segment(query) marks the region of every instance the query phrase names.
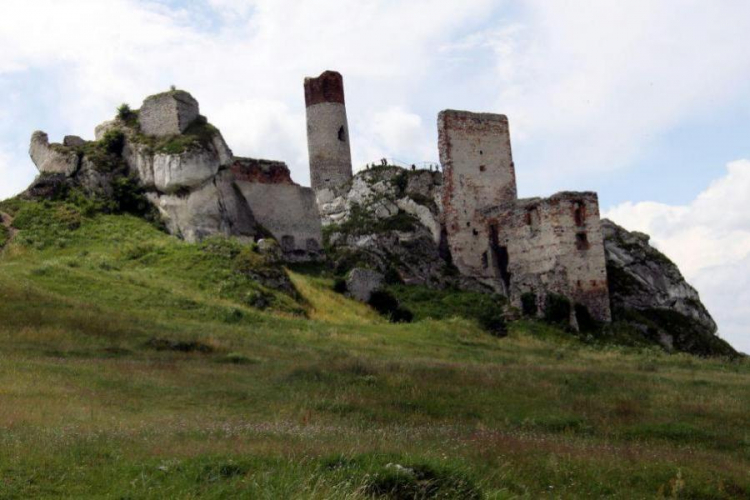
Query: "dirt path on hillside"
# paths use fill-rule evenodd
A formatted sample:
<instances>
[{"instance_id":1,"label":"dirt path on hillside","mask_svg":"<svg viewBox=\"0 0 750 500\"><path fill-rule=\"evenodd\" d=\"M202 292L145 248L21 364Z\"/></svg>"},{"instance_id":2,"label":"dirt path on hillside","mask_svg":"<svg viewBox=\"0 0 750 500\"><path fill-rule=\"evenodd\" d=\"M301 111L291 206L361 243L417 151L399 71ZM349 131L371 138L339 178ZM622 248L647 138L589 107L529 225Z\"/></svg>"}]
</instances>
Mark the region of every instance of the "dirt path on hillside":
<instances>
[{"instance_id":1,"label":"dirt path on hillside","mask_svg":"<svg viewBox=\"0 0 750 500\"><path fill-rule=\"evenodd\" d=\"M9 238L6 244L10 243L17 234L18 230L12 227L13 217L4 212L0 212L0 220L3 226L7 227L9 231Z\"/></svg>"}]
</instances>

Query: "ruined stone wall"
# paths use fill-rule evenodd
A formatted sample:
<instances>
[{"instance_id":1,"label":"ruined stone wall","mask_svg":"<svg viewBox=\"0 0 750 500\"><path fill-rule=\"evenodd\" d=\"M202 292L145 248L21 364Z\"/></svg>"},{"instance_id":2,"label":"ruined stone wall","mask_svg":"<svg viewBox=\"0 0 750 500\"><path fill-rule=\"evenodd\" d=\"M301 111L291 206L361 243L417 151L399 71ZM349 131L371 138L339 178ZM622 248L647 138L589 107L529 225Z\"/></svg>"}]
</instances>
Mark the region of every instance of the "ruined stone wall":
<instances>
[{"instance_id":1,"label":"ruined stone wall","mask_svg":"<svg viewBox=\"0 0 750 500\"><path fill-rule=\"evenodd\" d=\"M326 71L316 78L306 78L304 83L307 119L307 132L311 182L312 188L316 191L335 189L347 183L352 177L352 168L349 131L344 98L343 79L338 72Z\"/></svg>"},{"instance_id":2,"label":"ruined stone wall","mask_svg":"<svg viewBox=\"0 0 750 500\"><path fill-rule=\"evenodd\" d=\"M487 248L487 236L482 211L495 206L511 203L517 198L515 174L512 157L507 116L502 115L449 110L440 112L438 119L439 146L440 158L443 168L443 221L453 261L462 274L474 277L487 276L486 265L481 259Z\"/></svg>"},{"instance_id":3,"label":"ruined stone wall","mask_svg":"<svg viewBox=\"0 0 750 500\"><path fill-rule=\"evenodd\" d=\"M558 293L566 296L574 303L585 305L594 318L601 321L611 321L607 282L606 265L597 194L590 192L563 192L546 199L535 198L520 200L514 204L495 208L485 212L489 245L487 249L487 272L505 282L512 302L519 307L522 293L530 292L536 295L540 312L547 293Z\"/></svg>"},{"instance_id":4,"label":"ruined stone wall","mask_svg":"<svg viewBox=\"0 0 750 500\"><path fill-rule=\"evenodd\" d=\"M307 260L317 258L322 250L322 234L321 223L314 191L310 188L302 187L294 183L291 179L289 170L283 162L242 158L237 158L230 168L235 182L249 206L256 220L276 238L288 258L299 260Z\"/></svg>"},{"instance_id":5,"label":"ruined stone wall","mask_svg":"<svg viewBox=\"0 0 750 500\"><path fill-rule=\"evenodd\" d=\"M230 168L236 180L241 181L265 184L283 184L296 185L291 177L290 171L285 162L260 159L234 157Z\"/></svg>"},{"instance_id":6,"label":"ruined stone wall","mask_svg":"<svg viewBox=\"0 0 750 500\"><path fill-rule=\"evenodd\" d=\"M199 117L199 103L188 92L176 90L151 96L145 99L139 113L139 121L142 132L147 135L159 137L181 134Z\"/></svg>"}]
</instances>

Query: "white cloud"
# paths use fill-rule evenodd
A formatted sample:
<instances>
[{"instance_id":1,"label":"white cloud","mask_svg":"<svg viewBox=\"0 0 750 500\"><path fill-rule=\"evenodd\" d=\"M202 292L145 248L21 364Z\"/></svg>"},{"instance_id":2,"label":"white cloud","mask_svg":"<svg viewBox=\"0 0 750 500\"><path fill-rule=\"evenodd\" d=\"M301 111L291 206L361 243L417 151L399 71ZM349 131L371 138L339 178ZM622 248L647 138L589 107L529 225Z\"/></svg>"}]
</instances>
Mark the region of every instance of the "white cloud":
<instances>
[{"instance_id":1,"label":"white cloud","mask_svg":"<svg viewBox=\"0 0 750 500\"><path fill-rule=\"evenodd\" d=\"M656 141L676 125L714 113L749 91L750 55L738 40L745 40L750 29L750 3L744 1L654 0L529 0L522 3L523 11L520 22L472 35L454 47L454 53L474 54L482 50L493 52L494 76L498 91L489 105L510 116L516 148L527 161L519 172L526 180L547 190L561 187L576 188L586 173L611 171L632 164Z\"/></svg>"},{"instance_id":2,"label":"white cloud","mask_svg":"<svg viewBox=\"0 0 750 500\"><path fill-rule=\"evenodd\" d=\"M190 90L200 101L203 112L231 139L230 146L245 154L288 161L296 179L304 182L308 177L305 140L302 78L329 69L338 69L345 75L351 123L358 122L380 109L408 102L415 88L420 87L436 61L433 48L451 39L458 30L490 13L492 0L465 0L458 10L455 5L420 0L404 3L382 0L359 4L338 0L311 1L275 0L186 2L181 10L154 1L124 0L91 1L83 0L9 0L4 3L0 26L0 77L19 79L37 72L45 84L44 92L52 96L42 105L40 97L29 91L21 102L27 109L17 111L18 115L38 112L33 126L6 140L25 141L33 129L58 130L90 137L96 124L111 117L116 106L124 101L136 106L144 96L164 89L171 84ZM35 173L27 157L20 155L13 158L18 178L29 182ZM355 150L366 152L371 138L354 136ZM14 193L4 184L0 186L0 198ZM243 120L238 114L247 111Z\"/></svg>"},{"instance_id":3,"label":"white cloud","mask_svg":"<svg viewBox=\"0 0 750 500\"><path fill-rule=\"evenodd\" d=\"M686 206L672 206L653 202L625 203L608 210L603 214L630 230L638 230L651 235L653 244L675 261L689 281L694 284L717 321L722 335L734 345L750 353L750 215L747 210L748 194L750 190L750 160L739 160L728 164L726 175L715 181Z\"/></svg>"}]
</instances>

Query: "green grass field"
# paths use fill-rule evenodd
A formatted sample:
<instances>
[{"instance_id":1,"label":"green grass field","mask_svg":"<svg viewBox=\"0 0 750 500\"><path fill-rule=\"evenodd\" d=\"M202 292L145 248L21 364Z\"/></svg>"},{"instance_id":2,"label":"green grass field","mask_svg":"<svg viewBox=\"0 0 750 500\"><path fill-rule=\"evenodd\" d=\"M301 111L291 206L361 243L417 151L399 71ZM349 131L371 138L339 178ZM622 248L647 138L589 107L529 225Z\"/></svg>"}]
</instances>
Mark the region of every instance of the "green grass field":
<instances>
[{"instance_id":1,"label":"green grass field","mask_svg":"<svg viewBox=\"0 0 750 500\"><path fill-rule=\"evenodd\" d=\"M192 246L168 236L141 220L130 216L85 216L63 206L12 203L0 204L0 210L13 214L19 232L0 252L0 498L361 498L748 498L750 494L750 363L665 354L653 349L587 345L546 324L526 321L511 324L509 337L495 338L470 320L454 317L428 318L423 311L413 324L390 324L368 308L333 292L333 280L317 273L290 272L298 295L279 293L247 277L267 271L259 255L224 241Z\"/></svg>"}]
</instances>

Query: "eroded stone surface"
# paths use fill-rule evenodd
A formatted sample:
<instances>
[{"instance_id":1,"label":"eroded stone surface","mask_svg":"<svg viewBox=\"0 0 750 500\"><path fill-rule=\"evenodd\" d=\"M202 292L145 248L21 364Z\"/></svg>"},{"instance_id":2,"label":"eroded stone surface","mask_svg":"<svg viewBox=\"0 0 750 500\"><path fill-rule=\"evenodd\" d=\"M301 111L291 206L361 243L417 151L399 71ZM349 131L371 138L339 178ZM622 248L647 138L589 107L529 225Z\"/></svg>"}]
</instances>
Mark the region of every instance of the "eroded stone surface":
<instances>
[{"instance_id":1,"label":"eroded stone surface","mask_svg":"<svg viewBox=\"0 0 750 500\"><path fill-rule=\"evenodd\" d=\"M702 325L709 333L715 333L717 329L716 323L701 302L698 292L686 281L675 264L660 252L649 244L650 237L642 233L628 231L605 218L602 222L608 270L610 277L610 290L613 307L643 310L653 308L660 308L673 310L691 318Z\"/></svg>"},{"instance_id":2,"label":"eroded stone surface","mask_svg":"<svg viewBox=\"0 0 750 500\"><path fill-rule=\"evenodd\" d=\"M159 137L182 134L199 116L199 104L188 92L178 90L147 97L140 109L139 121L142 132L147 135Z\"/></svg>"},{"instance_id":3,"label":"eroded stone surface","mask_svg":"<svg viewBox=\"0 0 750 500\"><path fill-rule=\"evenodd\" d=\"M75 173L79 165L79 157L77 152L60 144L50 144L47 134L41 131L37 131L32 134L29 152L31 159L41 174L62 174L69 176Z\"/></svg>"},{"instance_id":4,"label":"eroded stone surface","mask_svg":"<svg viewBox=\"0 0 750 500\"><path fill-rule=\"evenodd\" d=\"M442 203L444 228L453 261L462 274L476 278L510 298L518 307L524 293L533 293L541 304L549 293L565 295L574 303L586 306L595 319L606 322L611 320L604 253L599 217L598 200L595 193L559 193L547 199L518 200L507 118L502 115L449 110L439 113L438 124L440 156L444 171L444 179ZM571 325L576 326L575 318L571 318Z\"/></svg>"},{"instance_id":5,"label":"eroded stone surface","mask_svg":"<svg viewBox=\"0 0 750 500\"><path fill-rule=\"evenodd\" d=\"M234 236L251 240L257 233L257 225L252 213L228 172L222 172L206 182L200 187L185 194L166 194L150 193L150 198L160 211L171 233L179 235L187 241L195 242L214 235Z\"/></svg>"},{"instance_id":6,"label":"eroded stone surface","mask_svg":"<svg viewBox=\"0 0 750 500\"><path fill-rule=\"evenodd\" d=\"M346 282L348 295L360 301L367 302L371 299L372 293L380 288L384 285L384 276L380 273L371 269L355 268L349 272Z\"/></svg>"}]
</instances>

